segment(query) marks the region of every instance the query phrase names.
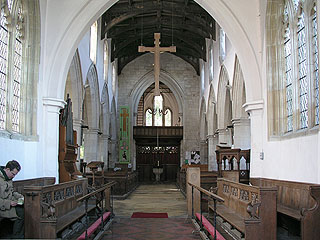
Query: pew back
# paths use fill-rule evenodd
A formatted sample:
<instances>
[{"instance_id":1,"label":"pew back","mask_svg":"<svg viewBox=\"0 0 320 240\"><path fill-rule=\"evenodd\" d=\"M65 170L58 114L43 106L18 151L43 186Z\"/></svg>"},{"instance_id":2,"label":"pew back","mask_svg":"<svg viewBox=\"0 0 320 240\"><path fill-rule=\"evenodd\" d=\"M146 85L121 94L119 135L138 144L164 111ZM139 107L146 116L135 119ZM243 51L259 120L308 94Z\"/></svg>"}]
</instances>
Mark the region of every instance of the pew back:
<instances>
[{"instance_id":1,"label":"pew back","mask_svg":"<svg viewBox=\"0 0 320 240\"><path fill-rule=\"evenodd\" d=\"M81 203L77 202L77 199L87 194L87 185L88 187L87 178L59 184L39 186L27 186L24 188L25 196L25 238L56 238L58 232L84 214L84 209Z\"/></svg>"},{"instance_id":2,"label":"pew back","mask_svg":"<svg viewBox=\"0 0 320 240\"><path fill-rule=\"evenodd\" d=\"M247 207L250 202L254 203L258 202L260 198L260 194L259 187L256 187L238 183L225 179L218 179L217 186L218 184L218 195L225 199L224 205L229 208L233 210L244 218L249 218L249 215L247 211Z\"/></svg>"}]
</instances>

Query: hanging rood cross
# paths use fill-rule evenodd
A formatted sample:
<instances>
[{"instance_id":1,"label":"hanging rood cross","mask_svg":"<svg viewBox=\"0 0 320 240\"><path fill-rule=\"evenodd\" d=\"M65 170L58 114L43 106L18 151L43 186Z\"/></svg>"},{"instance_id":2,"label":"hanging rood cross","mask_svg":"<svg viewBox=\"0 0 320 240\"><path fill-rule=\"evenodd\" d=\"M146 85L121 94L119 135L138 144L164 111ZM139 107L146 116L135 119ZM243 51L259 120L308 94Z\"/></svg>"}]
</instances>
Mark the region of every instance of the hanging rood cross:
<instances>
[{"instance_id":1,"label":"hanging rood cross","mask_svg":"<svg viewBox=\"0 0 320 240\"><path fill-rule=\"evenodd\" d=\"M159 96L160 94L159 86L160 66L160 53L165 52L176 52L176 46L166 47L160 47L160 33L154 33L154 37L155 41L154 42L155 46L153 47L149 47L139 46L138 48L138 52L150 52L154 53L154 69L155 87L154 94L155 96Z\"/></svg>"}]
</instances>

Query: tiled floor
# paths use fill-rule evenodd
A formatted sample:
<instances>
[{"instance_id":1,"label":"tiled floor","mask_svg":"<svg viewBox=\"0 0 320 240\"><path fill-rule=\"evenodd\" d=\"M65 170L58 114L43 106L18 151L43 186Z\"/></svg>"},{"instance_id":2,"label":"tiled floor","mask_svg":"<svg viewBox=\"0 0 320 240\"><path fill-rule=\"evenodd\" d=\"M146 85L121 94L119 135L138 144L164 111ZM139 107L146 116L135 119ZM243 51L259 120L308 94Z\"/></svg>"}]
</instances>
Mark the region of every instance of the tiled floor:
<instances>
[{"instance_id":1,"label":"tiled floor","mask_svg":"<svg viewBox=\"0 0 320 240\"><path fill-rule=\"evenodd\" d=\"M200 239L199 235L191 234L194 229L191 222L182 218L164 218L160 219L140 218L116 218L109 231L105 232L103 240L163 240L189 240Z\"/></svg>"},{"instance_id":2,"label":"tiled floor","mask_svg":"<svg viewBox=\"0 0 320 240\"><path fill-rule=\"evenodd\" d=\"M150 185L141 185L125 200L114 200L114 207L115 219L109 230L104 235L104 240L171 240L187 240L200 239L199 235L192 234L194 228L190 220L187 219L187 201L174 184L152 184ZM130 218L133 212L149 212L168 213L169 218Z\"/></svg>"}]
</instances>

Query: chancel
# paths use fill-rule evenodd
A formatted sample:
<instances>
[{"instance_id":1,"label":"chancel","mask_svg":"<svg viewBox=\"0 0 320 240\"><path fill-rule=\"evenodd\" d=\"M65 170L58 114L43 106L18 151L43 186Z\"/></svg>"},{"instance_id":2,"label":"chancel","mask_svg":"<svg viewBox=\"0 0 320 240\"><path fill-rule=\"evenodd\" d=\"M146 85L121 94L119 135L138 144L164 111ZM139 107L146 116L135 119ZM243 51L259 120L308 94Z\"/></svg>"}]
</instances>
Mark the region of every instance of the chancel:
<instances>
[{"instance_id":1,"label":"chancel","mask_svg":"<svg viewBox=\"0 0 320 240\"><path fill-rule=\"evenodd\" d=\"M182 0L156 1L67 0L60 4L52 0L2 0L0 15L0 189L9 189L0 193L0 238L14 238L17 221L6 213L15 211L19 208L24 215L24 237L30 239L144 239L148 236L165 239L303 239L318 239L320 235L320 161L319 96L319 0L186 1ZM6 167L6 163L15 159L21 166L20 172ZM15 191L24 195L18 202L15 197Z\"/></svg>"}]
</instances>

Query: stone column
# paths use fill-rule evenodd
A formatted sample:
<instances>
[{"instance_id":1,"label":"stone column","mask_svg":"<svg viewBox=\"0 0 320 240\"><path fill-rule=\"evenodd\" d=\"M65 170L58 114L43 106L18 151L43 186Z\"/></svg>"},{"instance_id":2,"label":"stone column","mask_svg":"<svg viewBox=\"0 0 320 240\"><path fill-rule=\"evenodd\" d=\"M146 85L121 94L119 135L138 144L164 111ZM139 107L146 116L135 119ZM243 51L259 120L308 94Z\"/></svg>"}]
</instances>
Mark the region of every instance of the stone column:
<instances>
[{"instance_id":1,"label":"stone column","mask_svg":"<svg viewBox=\"0 0 320 240\"><path fill-rule=\"evenodd\" d=\"M231 147L232 143L231 138L231 130L229 129L218 129L218 144L222 146L229 147Z\"/></svg>"},{"instance_id":2,"label":"stone column","mask_svg":"<svg viewBox=\"0 0 320 240\"><path fill-rule=\"evenodd\" d=\"M99 151L98 144L98 135L99 129L87 129L85 132L84 151L84 157L87 163L91 162L92 161L98 161L101 159L98 159L98 149Z\"/></svg>"},{"instance_id":3,"label":"stone column","mask_svg":"<svg viewBox=\"0 0 320 240\"><path fill-rule=\"evenodd\" d=\"M43 98L43 118L42 125L43 139L40 139L42 148L42 167L38 167L41 169L41 173L38 173L38 176L55 177L58 184L59 180L58 156L59 148L59 116L60 110L64 107L66 103L63 99L49 98Z\"/></svg>"},{"instance_id":4,"label":"stone column","mask_svg":"<svg viewBox=\"0 0 320 240\"><path fill-rule=\"evenodd\" d=\"M107 170L108 168L108 163L109 159L108 158L109 142L109 135L105 134L102 134L100 139L101 141L101 149L100 149L102 161L104 162L104 169Z\"/></svg>"},{"instance_id":5,"label":"stone column","mask_svg":"<svg viewBox=\"0 0 320 240\"><path fill-rule=\"evenodd\" d=\"M200 143L200 163L203 164L208 164L208 148L207 141L205 140L201 140Z\"/></svg>"},{"instance_id":6,"label":"stone column","mask_svg":"<svg viewBox=\"0 0 320 240\"><path fill-rule=\"evenodd\" d=\"M216 151L215 153L217 142L218 144L218 138L214 135L208 135L208 169L210 171L216 171L218 170L216 156Z\"/></svg>"},{"instance_id":7,"label":"stone column","mask_svg":"<svg viewBox=\"0 0 320 240\"><path fill-rule=\"evenodd\" d=\"M234 129L233 128L234 138L234 148L239 148L243 150L252 148L251 147L250 140L251 136L250 129L250 120L245 118L240 118L242 119L233 119L232 121Z\"/></svg>"},{"instance_id":8,"label":"stone column","mask_svg":"<svg viewBox=\"0 0 320 240\"><path fill-rule=\"evenodd\" d=\"M263 176L263 140L264 127L263 122L263 101L254 101L256 102L252 102L244 104L245 111L249 113L250 115L251 137L251 143L250 164L250 177L258 177Z\"/></svg>"}]
</instances>

